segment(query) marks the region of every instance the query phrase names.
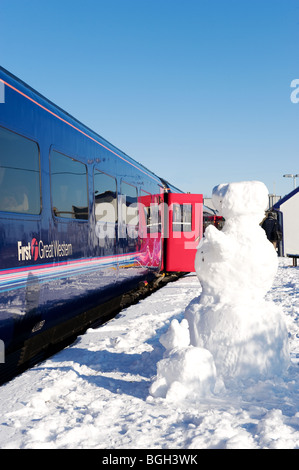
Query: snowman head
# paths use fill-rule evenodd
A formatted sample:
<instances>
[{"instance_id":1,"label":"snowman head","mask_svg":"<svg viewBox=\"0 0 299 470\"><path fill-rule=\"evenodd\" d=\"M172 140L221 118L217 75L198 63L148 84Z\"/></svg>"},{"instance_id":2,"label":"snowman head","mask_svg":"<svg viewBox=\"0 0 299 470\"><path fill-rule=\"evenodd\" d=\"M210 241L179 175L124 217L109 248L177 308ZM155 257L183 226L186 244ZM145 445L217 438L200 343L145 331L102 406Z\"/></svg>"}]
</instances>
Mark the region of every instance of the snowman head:
<instances>
[{"instance_id":1,"label":"snowman head","mask_svg":"<svg viewBox=\"0 0 299 470\"><path fill-rule=\"evenodd\" d=\"M244 182L239 182L217 185L219 186L214 187L212 195L212 201L219 214L223 216L226 220L232 217L238 217L243 215L248 216L255 216L262 219L265 211L268 205L268 190L264 183L257 181L246 181Z\"/></svg>"}]
</instances>

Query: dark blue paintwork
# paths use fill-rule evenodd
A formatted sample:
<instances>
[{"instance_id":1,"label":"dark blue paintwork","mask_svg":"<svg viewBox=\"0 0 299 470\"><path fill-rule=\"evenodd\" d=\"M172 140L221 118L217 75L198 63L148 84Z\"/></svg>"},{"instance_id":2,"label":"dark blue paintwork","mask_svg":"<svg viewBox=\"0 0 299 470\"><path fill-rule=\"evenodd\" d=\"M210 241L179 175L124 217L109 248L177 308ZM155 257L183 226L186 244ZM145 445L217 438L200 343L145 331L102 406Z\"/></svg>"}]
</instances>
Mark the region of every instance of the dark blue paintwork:
<instances>
[{"instance_id":1,"label":"dark blue paintwork","mask_svg":"<svg viewBox=\"0 0 299 470\"><path fill-rule=\"evenodd\" d=\"M143 191L150 194L163 194L165 184L155 175L86 127L0 67L0 78L5 86L5 102L0 104L0 126L37 143L39 148L41 177L41 213L36 215L22 214L10 212L0 212L0 296L0 339L4 341L7 354L20 347L27 339L74 317L91 308L135 287L140 280L152 278L154 272L159 272L162 259L161 239L153 263L139 256L143 243L138 239L132 249L126 238L111 240L103 244L96 235L95 226L93 183L93 172L95 168L116 178L119 192L121 179L138 187L138 195ZM77 220L55 217L51 207L50 162L49 155L53 149L86 164L88 169L88 185L89 213L88 220ZM34 259L33 240L42 248L47 247L43 258ZM116 234L122 229L120 216L116 228ZM27 247L32 259L26 259ZM62 255L58 256L58 242ZM23 257L18 250L19 241L19 250L23 250Z\"/></svg>"}]
</instances>

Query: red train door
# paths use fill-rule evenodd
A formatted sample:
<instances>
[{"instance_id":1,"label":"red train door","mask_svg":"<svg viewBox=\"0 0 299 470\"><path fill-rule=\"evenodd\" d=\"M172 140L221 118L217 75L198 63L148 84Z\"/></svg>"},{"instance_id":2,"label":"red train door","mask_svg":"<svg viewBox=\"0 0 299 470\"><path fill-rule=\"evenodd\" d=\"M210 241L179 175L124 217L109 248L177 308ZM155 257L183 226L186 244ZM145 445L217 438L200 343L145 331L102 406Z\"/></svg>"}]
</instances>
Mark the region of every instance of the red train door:
<instances>
[{"instance_id":1,"label":"red train door","mask_svg":"<svg viewBox=\"0 0 299 470\"><path fill-rule=\"evenodd\" d=\"M169 272L195 272L194 262L198 243L202 237L203 229L203 196L200 194L188 194L168 193L168 228L165 234L165 270Z\"/></svg>"}]
</instances>

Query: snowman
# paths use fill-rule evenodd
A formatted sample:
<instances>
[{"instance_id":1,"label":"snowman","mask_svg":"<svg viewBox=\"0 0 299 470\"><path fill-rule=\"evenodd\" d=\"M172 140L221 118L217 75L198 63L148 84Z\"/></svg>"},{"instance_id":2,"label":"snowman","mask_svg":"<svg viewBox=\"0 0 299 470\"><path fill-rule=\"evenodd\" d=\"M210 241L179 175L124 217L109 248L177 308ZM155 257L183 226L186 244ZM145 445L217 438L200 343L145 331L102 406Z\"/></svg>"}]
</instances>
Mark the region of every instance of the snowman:
<instances>
[{"instance_id":1,"label":"snowman","mask_svg":"<svg viewBox=\"0 0 299 470\"><path fill-rule=\"evenodd\" d=\"M223 378L238 378L267 377L283 373L289 365L288 336L286 327L280 311L270 300L266 301L265 297L272 284L277 271L278 263L277 255L273 246L267 239L264 231L260 226L268 201L268 190L261 181L246 181L219 185L213 189L212 200L215 207L225 219L225 225L221 232L213 226L208 226L198 248L195 260L195 269L202 288L202 294L190 303L185 312L189 325L191 345L207 349L213 355L217 372Z\"/></svg>"},{"instance_id":2,"label":"snowman","mask_svg":"<svg viewBox=\"0 0 299 470\"><path fill-rule=\"evenodd\" d=\"M151 395L173 399L199 397L217 393L239 380L254 379L260 380L284 374L290 363L287 329L280 309L271 301L264 298L271 287L278 268L278 261L276 252L260 225L268 203L268 190L262 182L253 181L217 185L213 190L212 201L218 211L225 219L225 224L221 232L212 225L207 227L203 238L198 246L195 262L195 269L202 288L201 295L193 299L187 307L182 321L173 320L168 330L159 340L165 348L164 358L157 364L157 376L150 389Z\"/></svg>"}]
</instances>

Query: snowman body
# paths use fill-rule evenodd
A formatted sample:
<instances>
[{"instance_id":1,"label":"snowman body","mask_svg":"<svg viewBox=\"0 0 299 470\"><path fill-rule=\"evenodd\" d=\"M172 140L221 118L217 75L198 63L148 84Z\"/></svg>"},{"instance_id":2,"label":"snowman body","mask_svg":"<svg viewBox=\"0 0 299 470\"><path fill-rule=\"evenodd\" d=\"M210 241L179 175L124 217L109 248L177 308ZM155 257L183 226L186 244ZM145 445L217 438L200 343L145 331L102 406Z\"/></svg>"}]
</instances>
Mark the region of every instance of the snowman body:
<instances>
[{"instance_id":1,"label":"snowman body","mask_svg":"<svg viewBox=\"0 0 299 470\"><path fill-rule=\"evenodd\" d=\"M198 248L195 261L195 269L202 288L201 296L193 300L186 309L185 316L189 324L191 345L207 349L212 353L218 374L224 377L236 377L269 376L279 374L286 369L289 363L287 332L280 310L271 302L264 299L272 284L278 268L277 254L273 246L267 239L264 231L259 225L264 216L264 212L268 202L268 190L263 183L256 181L224 184L214 187L212 198L215 207L225 219L225 224L221 232L213 226L208 226Z\"/></svg>"}]
</instances>

